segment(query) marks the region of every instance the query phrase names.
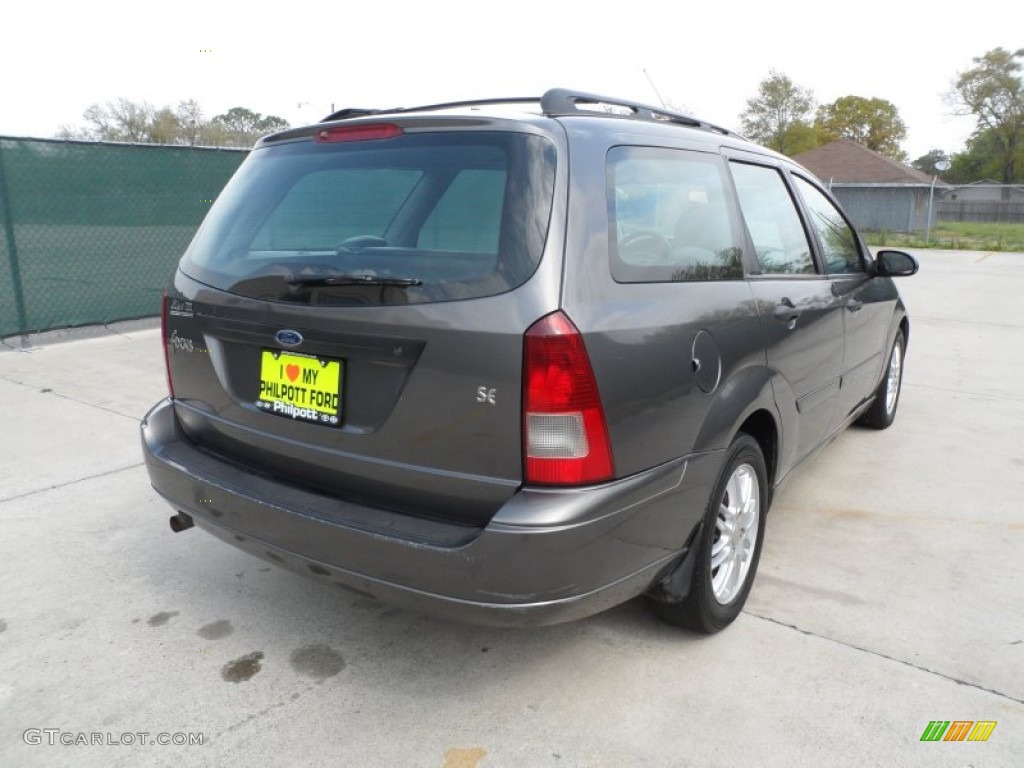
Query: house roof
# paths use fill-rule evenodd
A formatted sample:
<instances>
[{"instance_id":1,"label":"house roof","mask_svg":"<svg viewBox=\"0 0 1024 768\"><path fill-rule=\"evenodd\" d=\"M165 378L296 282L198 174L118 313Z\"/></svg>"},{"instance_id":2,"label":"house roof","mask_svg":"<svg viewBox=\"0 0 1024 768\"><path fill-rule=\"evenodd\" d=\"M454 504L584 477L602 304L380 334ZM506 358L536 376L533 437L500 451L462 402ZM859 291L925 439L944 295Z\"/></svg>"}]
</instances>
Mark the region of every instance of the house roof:
<instances>
[{"instance_id":1,"label":"house roof","mask_svg":"<svg viewBox=\"0 0 1024 768\"><path fill-rule=\"evenodd\" d=\"M933 177L910 166L887 157L845 137L797 155L791 158L805 167L826 183L874 183L920 185L931 185Z\"/></svg>"}]
</instances>

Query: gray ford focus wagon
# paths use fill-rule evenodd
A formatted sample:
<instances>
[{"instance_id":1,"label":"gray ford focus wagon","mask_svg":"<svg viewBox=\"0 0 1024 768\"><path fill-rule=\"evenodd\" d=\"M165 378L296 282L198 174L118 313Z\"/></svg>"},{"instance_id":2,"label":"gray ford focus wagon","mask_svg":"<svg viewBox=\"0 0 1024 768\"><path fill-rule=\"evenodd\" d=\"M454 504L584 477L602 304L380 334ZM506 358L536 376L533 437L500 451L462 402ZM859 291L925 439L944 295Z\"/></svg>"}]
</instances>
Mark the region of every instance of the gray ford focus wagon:
<instances>
[{"instance_id":1,"label":"gray ford focus wagon","mask_svg":"<svg viewBox=\"0 0 1024 768\"><path fill-rule=\"evenodd\" d=\"M800 166L719 127L656 107L555 88L539 98L486 100L391 110L343 110L314 125L262 138L219 197L179 264L163 303L163 337L169 393L143 419L142 443L151 483L172 506L174 532L197 525L228 543L287 568L385 600L461 620L503 625L553 623L581 618L643 594L666 621L709 633L723 628L739 614L753 583L773 492L798 465L854 421L885 429L896 416L909 322L891 277L915 273L915 259L895 250L872 256L828 192Z\"/></svg>"}]
</instances>

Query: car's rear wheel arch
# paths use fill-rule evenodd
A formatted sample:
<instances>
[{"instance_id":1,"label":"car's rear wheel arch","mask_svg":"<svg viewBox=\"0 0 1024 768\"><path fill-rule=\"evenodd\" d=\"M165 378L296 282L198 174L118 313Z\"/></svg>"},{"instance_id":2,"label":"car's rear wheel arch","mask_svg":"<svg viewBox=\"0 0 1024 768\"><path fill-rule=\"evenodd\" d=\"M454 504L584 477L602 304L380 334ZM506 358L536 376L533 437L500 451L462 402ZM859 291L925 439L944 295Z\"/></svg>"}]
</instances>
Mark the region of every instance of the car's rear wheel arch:
<instances>
[{"instance_id":1,"label":"car's rear wheel arch","mask_svg":"<svg viewBox=\"0 0 1024 768\"><path fill-rule=\"evenodd\" d=\"M737 432L749 434L759 445L765 460L769 498L775 483L778 458L778 430L775 419L768 410L760 409L750 414L739 427Z\"/></svg>"}]
</instances>

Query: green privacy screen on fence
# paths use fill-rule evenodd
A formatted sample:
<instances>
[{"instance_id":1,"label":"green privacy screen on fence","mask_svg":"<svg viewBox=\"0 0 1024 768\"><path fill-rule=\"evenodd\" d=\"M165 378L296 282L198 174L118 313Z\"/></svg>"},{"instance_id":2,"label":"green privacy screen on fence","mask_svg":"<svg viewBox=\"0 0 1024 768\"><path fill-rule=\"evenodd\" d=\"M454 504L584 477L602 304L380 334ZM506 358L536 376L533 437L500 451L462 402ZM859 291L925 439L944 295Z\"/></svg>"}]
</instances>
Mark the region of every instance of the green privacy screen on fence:
<instances>
[{"instance_id":1,"label":"green privacy screen on fence","mask_svg":"<svg viewBox=\"0 0 1024 768\"><path fill-rule=\"evenodd\" d=\"M215 197L248 153L241 150L78 142L0 137L0 336L158 314L160 297L178 260Z\"/></svg>"}]
</instances>

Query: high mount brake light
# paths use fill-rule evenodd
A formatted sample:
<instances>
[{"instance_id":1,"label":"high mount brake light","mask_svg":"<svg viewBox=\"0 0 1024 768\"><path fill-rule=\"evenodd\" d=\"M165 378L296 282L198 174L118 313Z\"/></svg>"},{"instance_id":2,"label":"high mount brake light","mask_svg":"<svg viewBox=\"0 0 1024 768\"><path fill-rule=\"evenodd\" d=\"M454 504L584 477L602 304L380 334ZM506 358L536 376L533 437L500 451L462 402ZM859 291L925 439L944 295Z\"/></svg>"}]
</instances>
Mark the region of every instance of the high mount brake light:
<instances>
[{"instance_id":1,"label":"high mount brake light","mask_svg":"<svg viewBox=\"0 0 1024 768\"><path fill-rule=\"evenodd\" d=\"M315 138L316 143L335 143L387 139L403 135L403 130L399 125L384 123L374 123L326 128L316 133Z\"/></svg>"},{"instance_id":2,"label":"high mount brake light","mask_svg":"<svg viewBox=\"0 0 1024 768\"><path fill-rule=\"evenodd\" d=\"M530 484L577 485L601 482L614 477L613 458L605 419L595 378L580 332L563 312L559 311L540 319L526 332L524 347L523 437L525 481Z\"/></svg>"}]
</instances>

